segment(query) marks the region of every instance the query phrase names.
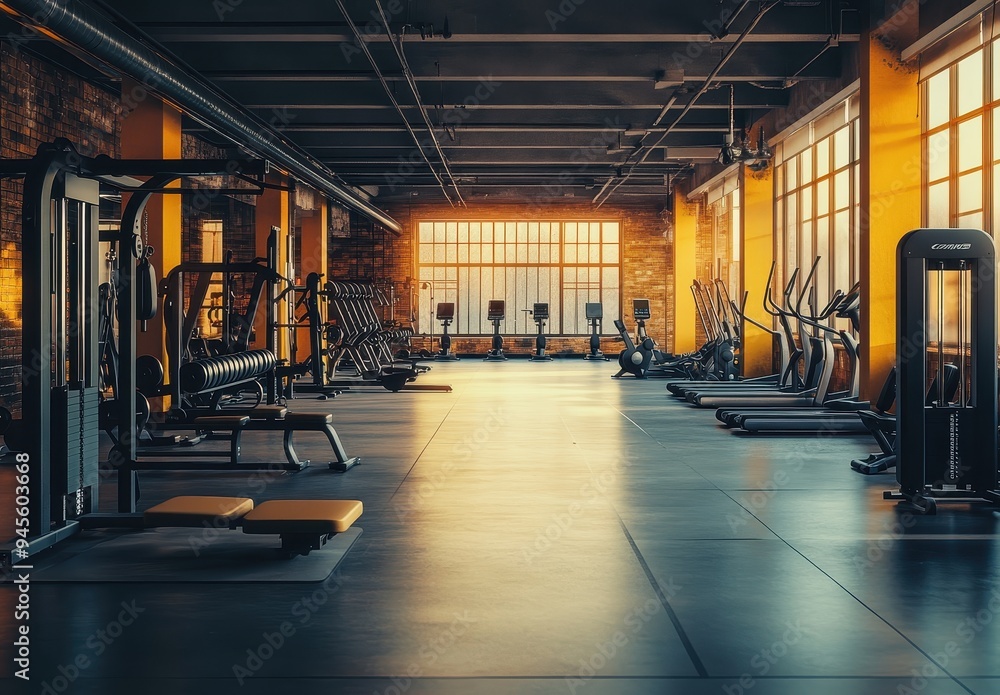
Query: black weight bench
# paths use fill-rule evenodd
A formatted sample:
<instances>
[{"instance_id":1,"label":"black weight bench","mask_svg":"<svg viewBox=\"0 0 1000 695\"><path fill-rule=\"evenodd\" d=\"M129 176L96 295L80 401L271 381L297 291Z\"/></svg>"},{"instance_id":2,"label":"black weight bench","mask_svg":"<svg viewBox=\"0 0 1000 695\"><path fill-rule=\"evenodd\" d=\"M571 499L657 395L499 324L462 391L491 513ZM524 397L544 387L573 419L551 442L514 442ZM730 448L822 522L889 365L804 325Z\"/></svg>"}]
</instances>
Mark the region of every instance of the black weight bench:
<instances>
[{"instance_id":1,"label":"black weight bench","mask_svg":"<svg viewBox=\"0 0 1000 695\"><path fill-rule=\"evenodd\" d=\"M339 436L333 426L333 415L325 413L288 413L284 418L268 420L251 420L245 425L245 429L255 431L280 431L284 433L283 446L287 460L290 465L309 465L308 461L301 463L293 446L293 438L296 431L321 432L326 436L334 452L336 460L329 463L329 468L343 473L361 462L360 457L348 457Z\"/></svg>"}]
</instances>

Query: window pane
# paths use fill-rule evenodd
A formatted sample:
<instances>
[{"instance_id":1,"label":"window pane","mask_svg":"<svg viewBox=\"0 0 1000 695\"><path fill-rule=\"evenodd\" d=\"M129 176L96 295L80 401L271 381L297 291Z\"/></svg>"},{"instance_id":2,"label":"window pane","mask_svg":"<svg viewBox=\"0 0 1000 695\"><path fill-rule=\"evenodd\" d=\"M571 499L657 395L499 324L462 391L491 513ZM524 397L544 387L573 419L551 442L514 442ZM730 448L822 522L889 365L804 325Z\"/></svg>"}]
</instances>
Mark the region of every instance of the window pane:
<instances>
[{"instance_id":1,"label":"window pane","mask_svg":"<svg viewBox=\"0 0 1000 695\"><path fill-rule=\"evenodd\" d=\"M577 248L576 244L567 244L565 248L565 263L569 264L573 264L577 262Z\"/></svg>"},{"instance_id":2,"label":"window pane","mask_svg":"<svg viewBox=\"0 0 1000 695\"><path fill-rule=\"evenodd\" d=\"M800 195L800 219L805 220L812 217L813 188L808 186L803 188Z\"/></svg>"},{"instance_id":3,"label":"window pane","mask_svg":"<svg viewBox=\"0 0 1000 695\"><path fill-rule=\"evenodd\" d=\"M787 190L795 190L798 186L798 157L793 157L786 163L786 172Z\"/></svg>"},{"instance_id":4,"label":"window pane","mask_svg":"<svg viewBox=\"0 0 1000 695\"><path fill-rule=\"evenodd\" d=\"M800 161L799 165L800 171L800 181L802 185L804 185L814 180L813 167L813 154L811 149L805 149L800 155Z\"/></svg>"},{"instance_id":5,"label":"window pane","mask_svg":"<svg viewBox=\"0 0 1000 695\"><path fill-rule=\"evenodd\" d=\"M816 178L824 177L830 170L830 156L831 138L826 138L815 145L816 161Z\"/></svg>"},{"instance_id":6,"label":"window pane","mask_svg":"<svg viewBox=\"0 0 1000 695\"><path fill-rule=\"evenodd\" d=\"M564 241L568 243L575 243L577 240L577 227L576 223L566 223L564 231Z\"/></svg>"},{"instance_id":7,"label":"window pane","mask_svg":"<svg viewBox=\"0 0 1000 695\"><path fill-rule=\"evenodd\" d=\"M606 243L619 243L619 224L616 222L603 223L603 241Z\"/></svg>"},{"instance_id":8,"label":"window pane","mask_svg":"<svg viewBox=\"0 0 1000 695\"><path fill-rule=\"evenodd\" d=\"M839 169L845 166L849 163L851 158L850 135L850 127L843 127L834 134L834 168Z\"/></svg>"},{"instance_id":9,"label":"window pane","mask_svg":"<svg viewBox=\"0 0 1000 695\"><path fill-rule=\"evenodd\" d=\"M422 222L418 224L419 236L419 241L422 243L432 242L433 238L433 224L429 222Z\"/></svg>"},{"instance_id":10,"label":"window pane","mask_svg":"<svg viewBox=\"0 0 1000 695\"><path fill-rule=\"evenodd\" d=\"M602 244L603 252L603 263L619 263L619 244Z\"/></svg>"},{"instance_id":11,"label":"window pane","mask_svg":"<svg viewBox=\"0 0 1000 695\"><path fill-rule=\"evenodd\" d=\"M959 124L957 130L958 164L960 172L982 165L983 152L982 125L982 117L977 117Z\"/></svg>"},{"instance_id":12,"label":"window pane","mask_svg":"<svg viewBox=\"0 0 1000 695\"><path fill-rule=\"evenodd\" d=\"M441 243L446 241L446 223L438 222L434 224L434 242Z\"/></svg>"},{"instance_id":13,"label":"window pane","mask_svg":"<svg viewBox=\"0 0 1000 695\"><path fill-rule=\"evenodd\" d=\"M993 220L992 231L995 236L1000 229L1000 165L993 166Z\"/></svg>"},{"instance_id":14,"label":"window pane","mask_svg":"<svg viewBox=\"0 0 1000 695\"><path fill-rule=\"evenodd\" d=\"M983 91L984 87L983 72L983 53L981 49L958 63L958 116L963 115L983 105Z\"/></svg>"},{"instance_id":15,"label":"window pane","mask_svg":"<svg viewBox=\"0 0 1000 695\"><path fill-rule=\"evenodd\" d=\"M950 71L945 69L929 79L925 84L925 102L927 106L927 128L932 129L947 122L949 118L950 90Z\"/></svg>"},{"instance_id":16,"label":"window pane","mask_svg":"<svg viewBox=\"0 0 1000 695\"><path fill-rule=\"evenodd\" d=\"M836 210L844 209L850 205L850 195L851 191L850 180L850 170L844 170L836 175L834 181L834 206Z\"/></svg>"},{"instance_id":17,"label":"window pane","mask_svg":"<svg viewBox=\"0 0 1000 695\"><path fill-rule=\"evenodd\" d=\"M829 178L818 183L816 187L816 215L819 216L825 215L829 213L830 194L829 187Z\"/></svg>"},{"instance_id":18,"label":"window pane","mask_svg":"<svg viewBox=\"0 0 1000 695\"><path fill-rule=\"evenodd\" d=\"M948 177L950 168L950 133L947 129L928 136L926 144L927 149L926 158L929 181L936 181Z\"/></svg>"},{"instance_id":19,"label":"window pane","mask_svg":"<svg viewBox=\"0 0 1000 695\"><path fill-rule=\"evenodd\" d=\"M835 262L833 279L834 287L846 291L851 285L851 245L850 214L847 209L836 214L834 226Z\"/></svg>"},{"instance_id":20,"label":"window pane","mask_svg":"<svg viewBox=\"0 0 1000 695\"><path fill-rule=\"evenodd\" d=\"M981 229L983 225L983 217L982 212L977 212L958 217L958 227L963 228Z\"/></svg>"},{"instance_id":21,"label":"window pane","mask_svg":"<svg viewBox=\"0 0 1000 695\"><path fill-rule=\"evenodd\" d=\"M929 187L928 192L927 215L927 223L930 228L944 228L949 227L950 214L949 191L949 185L947 181Z\"/></svg>"},{"instance_id":22,"label":"window pane","mask_svg":"<svg viewBox=\"0 0 1000 695\"><path fill-rule=\"evenodd\" d=\"M983 206L982 171L977 171L959 177L958 182L958 208L957 213L962 214L974 210L981 209Z\"/></svg>"}]
</instances>

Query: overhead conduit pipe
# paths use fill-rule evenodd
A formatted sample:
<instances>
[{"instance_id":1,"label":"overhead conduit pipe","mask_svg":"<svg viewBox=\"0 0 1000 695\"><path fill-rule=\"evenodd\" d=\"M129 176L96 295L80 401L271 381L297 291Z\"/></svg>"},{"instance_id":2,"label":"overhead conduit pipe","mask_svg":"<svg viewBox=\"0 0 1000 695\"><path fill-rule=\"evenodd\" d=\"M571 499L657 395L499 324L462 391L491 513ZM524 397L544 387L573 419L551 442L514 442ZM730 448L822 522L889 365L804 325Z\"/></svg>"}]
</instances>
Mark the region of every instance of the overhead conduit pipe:
<instances>
[{"instance_id":1,"label":"overhead conduit pipe","mask_svg":"<svg viewBox=\"0 0 1000 695\"><path fill-rule=\"evenodd\" d=\"M152 43L144 43L114 24L108 17L79 1L70 3L65 0L0 0L0 8L20 23L86 54L126 76L141 83L197 120L351 209L377 222L398 235L403 231L398 222L358 194L337 178L336 174L255 115L229 98L204 79L181 66L177 60Z\"/></svg>"}]
</instances>

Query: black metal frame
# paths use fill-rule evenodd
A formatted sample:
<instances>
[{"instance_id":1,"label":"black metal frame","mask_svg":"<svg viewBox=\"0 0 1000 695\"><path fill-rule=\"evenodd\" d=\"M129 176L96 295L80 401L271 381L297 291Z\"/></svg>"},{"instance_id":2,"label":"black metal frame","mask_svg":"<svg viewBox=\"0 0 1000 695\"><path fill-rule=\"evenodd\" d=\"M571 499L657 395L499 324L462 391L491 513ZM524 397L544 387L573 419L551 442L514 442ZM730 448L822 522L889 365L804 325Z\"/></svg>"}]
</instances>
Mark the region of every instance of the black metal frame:
<instances>
[{"instance_id":1,"label":"black metal frame","mask_svg":"<svg viewBox=\"0 0 1000 695\"><path fill-rule=\"evenodd\" d=\"M897 367L898 371L896 476L901 489L884 494L887 499L906 499L922 512L933 513L936 499L978 499L1000 503L997 448L998 414L996 350L997 341L996 256L993 239L983 231L966 229L918 229L901 238L897 250ZM958 399L927 399L929 334L927 323L929 271L956 272L968 275L968 299L963 285L958 293L959 308L960 384ZM937 370L943 388L944 361L943 336L939 330ZM966 394L965 361L965 339L971 348L969 390ZM966 312L972 318L967 337L962 329ZM939 316L945 311L942 292L937 299Z\"/></svg>"},{"instance_id":2,"label":"black metal frame","mask_svg":"<svg viewBox=\"0 0 1000 695\"><path fill-rule=\"evenodd\" d=\"M31 486L28 547L21 549L29 556L78 531L79 525L61 507L70 493L78 496L77 512L93 511L97 502L98 474L97 432L96 406L99 380L98 293L99 241L115 241L121 250L136 248L144 208L152 194L181 194L187 189L166 187L183 176L231 175L264 177L269 166L260 160L115 160L102 156L93 158L80 155L69 141L62 139L42 145L32 159L0 160L0 177L23 178L22 240L22 301L24 308L22 330L22 449L29 457ZM122 357L117 364L117 388L123 394L135 393L136 263L123 261L118 268L119 347ZM136 399L126 397L117 408L122 459L119 464L119 510L135 512L135 473L120 475L136 460ZM131 193L118 234L101 235L98 230L100 184ZM0 569L13 564L13 547L0 552ZM86 490L68 490L69 475L89 483ZM55 417L52 404L64 401L63 417ZM78 423L71 422L70 409L80 417ZM67 441L74 434L79 441Z\"/></svg>"}]
</instances>

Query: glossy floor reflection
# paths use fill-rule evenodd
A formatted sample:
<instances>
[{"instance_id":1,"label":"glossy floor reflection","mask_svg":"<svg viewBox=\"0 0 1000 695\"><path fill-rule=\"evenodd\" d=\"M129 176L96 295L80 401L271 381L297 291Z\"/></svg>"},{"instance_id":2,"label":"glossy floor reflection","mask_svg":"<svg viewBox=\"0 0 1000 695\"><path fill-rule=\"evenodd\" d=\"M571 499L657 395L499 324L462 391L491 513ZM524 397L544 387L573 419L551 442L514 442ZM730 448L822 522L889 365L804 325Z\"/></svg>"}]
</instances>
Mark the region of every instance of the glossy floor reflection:
<instances>
[{"instance_id":1,"label":"glossy floor reflection","mask_svg":"<svg viewBox=\"0 0 1000 695\"><path fill-rule=\"evenodd\" d=\"M358 498L365 501L364 534L330 581L314 585L34 585L32 692L125 693L567 693L896 694L1000 693L1000 515L986 508L942 507L937 517L913 518L879 496L893 478L865 478L851 471L847 461L875 447L866 437L738 437L717 426L714 415L667 398L662 382L613 381L611 365L578 361L438 364L423 380L454 385L453 393L346 394L332 401L297 400L295 410L332 411L348 451L365 462L342 476L318 466L296 474L148 473L141 476L144 507L176 494L245 494L257 498ZM280 440L271 434L253 432L244 438L246 455L264 461L280 458ZM11 634L14 592L7 585L0 588L0 634ZM320 462L329 458L323 440L302 437L301 453ZM124 603L138 614L116 639L106 638ZM10 639L0 642L0 674L12 688ZM67 672L78 657L88 662L69 683ZM115 492L110 480L101 497L110 510Z\"/></svg>"}]
</instances>

